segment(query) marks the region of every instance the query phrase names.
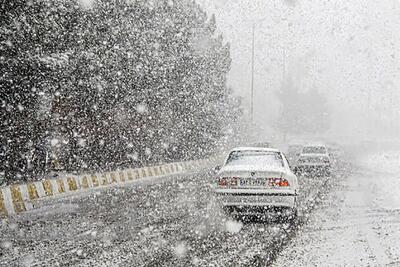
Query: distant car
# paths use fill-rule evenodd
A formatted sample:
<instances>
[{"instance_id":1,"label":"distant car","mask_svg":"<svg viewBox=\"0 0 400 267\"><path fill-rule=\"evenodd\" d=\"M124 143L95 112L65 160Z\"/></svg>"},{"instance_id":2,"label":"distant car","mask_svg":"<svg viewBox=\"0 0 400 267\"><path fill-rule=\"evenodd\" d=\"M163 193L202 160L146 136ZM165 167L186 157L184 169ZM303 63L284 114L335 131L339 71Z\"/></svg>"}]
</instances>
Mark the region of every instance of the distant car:
<instances>
[{"instance_id":1,"label":"distant car","mask_svg":"<svg viewBox=\"0 0 400 267\"><path fill-rule=\"evenodd\" d=\"M272 143L270 142L264 141L266 142L258 142L251 145L253 147L269 148L272 148Z\"/></svg>"},{"instance_id":2,"label":"distant car","mask_svg":"<svg viewBox=\"0 0 400 267\"><path fill-rule=\"evenodd\" d=\"M216 181L217 185L215 191L219 200L226 211L240 215L265 215L268 211L287 219L293 219L297 214L297 195L299 190L297 177L291 170L288 162L283 153L276 149L269 148L247 147L231 149L223 166L218 170Z\"/></svg>"},{"instance_id":3,"label":"distant car","mask_svg":"<svg viewBox=\"0 0 400 267\"><path fill-rule=\"evenodd\" d=\"M305 154L301 154L297 160L294 170L296 174L306 175L323 176L331 176L331 160L328 154L320 153L307 153Z\"/></svg>"}]
</instances>

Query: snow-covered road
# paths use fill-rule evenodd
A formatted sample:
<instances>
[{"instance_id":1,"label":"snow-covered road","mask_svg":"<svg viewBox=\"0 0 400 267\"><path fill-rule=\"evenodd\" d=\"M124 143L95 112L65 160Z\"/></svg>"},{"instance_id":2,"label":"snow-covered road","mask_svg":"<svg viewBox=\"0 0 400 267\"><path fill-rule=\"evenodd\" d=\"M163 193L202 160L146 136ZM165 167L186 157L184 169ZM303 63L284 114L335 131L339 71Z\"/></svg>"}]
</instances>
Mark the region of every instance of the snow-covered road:
<instances>
[{"instance_id":1,"label":"snow-covered road","mask_svg":"<svg viewBox=\"0 0 400 267\"><path fill-rule=\"evenodd\" d=\"M47 201L41 209L31 211L8 221L3 221L0 225L0 266L255 266L263 266L272 261L282 246L290 241L298 229L286 223L270 222L254 222L246 223L234 221L222 214L213 199L211 184L213 180L213 171L200 171L191 174L168 177L162 179L133 184L127 187L114 187L85 194ZM326 180L321 178L302 178L300 182L302 190L300 197L302 214L300 220L308 216L318 195L327 189Z\"/></svg>"},{"instance_id":2,"label":"snow-covered road","mask_svg":"<svg viewBox=\"0 0 400 267\"><path fill-rule=\"evenodd\" d=\"M319 208L314 212L310 222L303 226L296 238L282 252L273 266L400 266L400 153L392 152L376 153L360 159L358 171L352 175L337 181L335 188L324 200Z\"/></svg>"}]
</instances>

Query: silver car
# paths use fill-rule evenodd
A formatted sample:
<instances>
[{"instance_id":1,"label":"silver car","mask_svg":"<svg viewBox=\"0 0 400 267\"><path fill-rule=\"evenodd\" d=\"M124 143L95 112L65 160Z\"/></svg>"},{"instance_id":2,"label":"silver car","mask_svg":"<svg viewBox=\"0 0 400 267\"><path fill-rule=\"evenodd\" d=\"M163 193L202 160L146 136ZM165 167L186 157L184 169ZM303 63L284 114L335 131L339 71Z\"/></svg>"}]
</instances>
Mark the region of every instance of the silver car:
<instances>
[{"instance_id":1,"label":"silver car","mask_svg":"<svg viewBox=\"0 0 400 267\"><path fill-rule=\"evenodd\" d=\"M301 154L298 159L296 165L294 169L297 174L305 175L318 176L330 176L331 174L331 160L328 154L312 154L308 153L310 154Z\"/></svg>"},{"instance_id":2,"label":"silver car","mask_svg":"<svg viewBox=\"0 0 400 267\"><path fill-rule=\"evenodd\" d=\"M227 211L233 213L257 215L272 211L276 214L293 219L297 214L297 208L298 180L295 174L291 170L288 162L283 153L276 149L267 148L242 147L231 150L224 163L217 174L215 191L220 202Z\"/></svg>"}]
</instances>

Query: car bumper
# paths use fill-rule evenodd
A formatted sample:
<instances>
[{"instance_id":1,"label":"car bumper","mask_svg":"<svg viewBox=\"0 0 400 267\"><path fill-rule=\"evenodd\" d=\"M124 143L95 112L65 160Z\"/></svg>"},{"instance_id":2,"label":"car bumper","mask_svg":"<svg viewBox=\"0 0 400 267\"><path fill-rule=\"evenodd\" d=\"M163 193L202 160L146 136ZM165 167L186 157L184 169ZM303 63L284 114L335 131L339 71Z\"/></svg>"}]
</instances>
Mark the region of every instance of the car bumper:
<instances>
[{"instance_id":1,"label":"car bumper","mask_svg":"<svg viewBox=\"0 0 400 267\"><path fill-rule=\"evenodd\" d=\"M219 201L223 206L238 207L262 207L267 209L272 208L295 208L297 195L295 190L287 190L283 191L279 190L248 190L225 190L216 190L217 197Z\"/></svg>"}]
</instances>

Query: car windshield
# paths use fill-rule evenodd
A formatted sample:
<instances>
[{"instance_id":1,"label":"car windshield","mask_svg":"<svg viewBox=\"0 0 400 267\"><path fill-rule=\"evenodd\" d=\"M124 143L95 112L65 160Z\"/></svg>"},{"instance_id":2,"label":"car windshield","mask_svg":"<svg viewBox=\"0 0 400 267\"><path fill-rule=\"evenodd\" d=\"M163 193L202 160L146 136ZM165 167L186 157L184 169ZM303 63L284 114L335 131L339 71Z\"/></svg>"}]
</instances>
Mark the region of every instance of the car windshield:
<instances>
[{"instance_id":1,"label":"car windshield","mask_svg":"<svg viewBox=\"0 0 400 267\"><path fill-rule=\"evenodd\" d=\"M283 160L280 154L276 152L249 151L234 151L230 153L225 165L228 166L251 166L270 167L275 168L284 166Z\"/></svg>"},{"instance_id":2,"label":"car windshield","mask_svg":"<svg viewBox=\"0 0 400 267\"><path fill-rule=\"evenodd\" d=\"M326 154L327 151L325 147L321 146L310 146L308 147L304 147L303 149L303 153L308 154Z\"/></svg>"},{"instance_id":3,"label":"car windshield","mask_svg":"<svg viewBox=\"0 0 400 267\"><path fill-rule=\"evenodd\" d=\"M326 157L300 157L299 159L299 163L320 163L329 161L330 160Z\"/></svg>"}]
</instances>

